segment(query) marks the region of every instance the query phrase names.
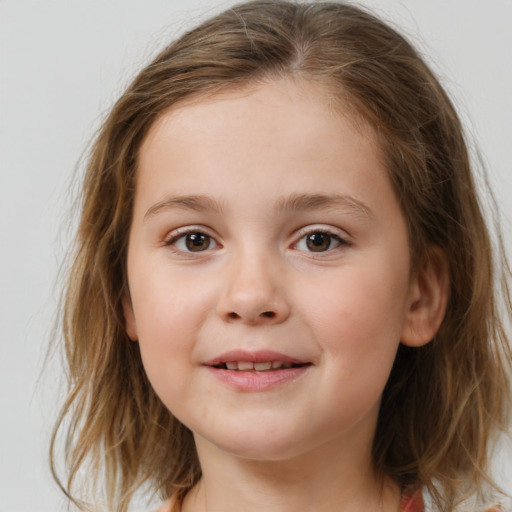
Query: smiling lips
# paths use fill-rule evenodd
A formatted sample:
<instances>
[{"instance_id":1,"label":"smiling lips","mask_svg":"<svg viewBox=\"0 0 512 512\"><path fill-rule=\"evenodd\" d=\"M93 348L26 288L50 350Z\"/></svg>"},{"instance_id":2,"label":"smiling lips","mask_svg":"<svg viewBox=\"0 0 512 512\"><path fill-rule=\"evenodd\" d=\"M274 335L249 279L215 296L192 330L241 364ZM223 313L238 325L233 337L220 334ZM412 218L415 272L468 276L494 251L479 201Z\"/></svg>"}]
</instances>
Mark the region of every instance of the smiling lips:
<instances>
[{"instance_id":1,"label":"smiling lips","mask_svg":"<svg viewBox=\"0 0 512 512\"><path fill-rule=\"evenodd\" d=\"M286 369L291 368L294 366L292 363L279 361L255 362L247 361L230 361L216 366L224 369L238 371L254 371L259 372L276 370L281 369Z\"/></svg>"},{"instance_id":2,"label":"smiling lips","mask_svg":"<svg viewBox=\"0 0 512 512\"><path fill-rule=\"evenodd\" d=\"M294 380L301 375L305 373L308 368L312 366L311 362L304 361L271 351L248 352L244 351L231 351L204 363L204 364L218 379L239 391L263 391Z\"/></svg>"},{"instance_id":3,"label":"smiling lips","mask_svg":"<svg viewBox=\"0 0 512 512\"><path fill-rule=\"evenodd\" d=\"M220 369L225 369L233 371L267 371L287 369L310 364L309 362L288 356L284 354L268 350L261 350L253 352L242 350L232 350L204 363L205 366L214 367Z\"/></svg>"}]
</instances>

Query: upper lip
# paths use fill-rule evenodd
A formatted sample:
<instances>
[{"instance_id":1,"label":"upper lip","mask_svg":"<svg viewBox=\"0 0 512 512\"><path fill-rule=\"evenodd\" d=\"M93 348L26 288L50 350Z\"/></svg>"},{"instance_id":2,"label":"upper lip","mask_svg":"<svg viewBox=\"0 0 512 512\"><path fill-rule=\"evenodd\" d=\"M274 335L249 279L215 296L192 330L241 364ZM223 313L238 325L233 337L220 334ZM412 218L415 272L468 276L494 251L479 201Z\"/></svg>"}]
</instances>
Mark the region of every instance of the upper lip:
<instances>
[{"instance_id":1,"label":"upper lip","mask_svg":"<svg viewBox=\"0 0 512 512\"><path fill-rule=\"evenodd\" d=\"M307 364L309 361L298 359L275 351L269 350L248 351L246 350L230 350L214 358L204 362L203 364L207 366L213 366L229 362L248 362L259 363L273 361L296 364Z\"/></svg>"}]
</instances>

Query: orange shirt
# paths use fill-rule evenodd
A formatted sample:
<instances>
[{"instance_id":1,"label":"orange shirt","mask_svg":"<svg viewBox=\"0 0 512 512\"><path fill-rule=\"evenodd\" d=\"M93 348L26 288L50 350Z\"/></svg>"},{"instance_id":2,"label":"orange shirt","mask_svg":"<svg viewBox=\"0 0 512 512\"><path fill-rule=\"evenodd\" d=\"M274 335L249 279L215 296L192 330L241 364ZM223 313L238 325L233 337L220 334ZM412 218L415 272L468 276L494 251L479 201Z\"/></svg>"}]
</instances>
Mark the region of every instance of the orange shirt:
<instances>
[{"instance_id":1,"label":"orange shirt","mask_svg":"<svg viewBox=\"0 0 512 512\"><path fill-rule=\"evenodd\" d=\"M424 506L421 494L419 491L411 496L410 494L404 494L401 501L399 512L424 512Z\"/></svg>"}]
</instances>

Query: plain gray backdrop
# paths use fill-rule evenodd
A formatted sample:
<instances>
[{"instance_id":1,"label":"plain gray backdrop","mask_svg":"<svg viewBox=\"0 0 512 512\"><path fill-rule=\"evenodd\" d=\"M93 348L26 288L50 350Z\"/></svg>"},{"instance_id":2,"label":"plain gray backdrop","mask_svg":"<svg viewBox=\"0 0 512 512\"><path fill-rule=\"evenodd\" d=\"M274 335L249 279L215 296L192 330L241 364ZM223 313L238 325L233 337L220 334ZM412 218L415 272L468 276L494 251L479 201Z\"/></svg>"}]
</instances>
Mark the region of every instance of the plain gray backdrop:
<instances>
[{"instance_id":1,"label":"plain gray backdrop","mask_svg":"<svg viewBox=\"0 0 512 512\"><path fill-rule=\"evenodd\" d=\"M57 272L69 240L66 218L70 205L69 181L78 159L104 114L134 74L170 38L231 3L201 0L0 0L0 336L0 512L52 512L63 510L63 498L50 477L47 459L48 438L60 398L61 369L58 358L45 365L45 372L40 376L57 301ZM393 0L361 0L360 4L368 6L406 32L427 57L456 102L470 135L479 142L503 216L503 224L509 255L511 251L512 187L512 65L512 0ZM504 443L496 462L502 483L512 493L512 449Z\"/></svg>"}]
</instances>

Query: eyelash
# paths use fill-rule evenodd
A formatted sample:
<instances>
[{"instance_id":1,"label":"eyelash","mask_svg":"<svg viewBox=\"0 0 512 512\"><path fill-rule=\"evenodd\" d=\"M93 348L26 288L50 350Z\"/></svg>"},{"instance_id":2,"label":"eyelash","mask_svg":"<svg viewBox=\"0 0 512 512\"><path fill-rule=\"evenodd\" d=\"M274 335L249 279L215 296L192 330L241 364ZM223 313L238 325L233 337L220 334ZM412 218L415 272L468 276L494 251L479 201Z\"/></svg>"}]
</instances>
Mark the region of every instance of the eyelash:
<instances>
[{"instance_id":1,"label":"eyelash","mask_svg":"<svg viewBox=\"0 0 512 512\"><path fill-rule=\"evenodd\" d=\"M181 228L175 231L169 238L164 241L164 245L172 248L181 254L190 254L206 252L215 248L222 247L219 243L215 241L215 238L207 233L200 226L194 227ZM318 251L302 249L298 251L309 253L318 256L329 253L342 246L350 246L351 244L347 239L334 232L326 228L316 228L304 228L298 232L298 239L290 246L296 249L301 243L308 244L307 236L322 235L328 237L328 245L326 249ZM191 247L178 247L177 245L182 239L184 244L188 243L186 237L196 235L207 238L208 246L201 250L196 251L188 249ZM309 240L315 245L320 246L320 244L316 244L311 237ZM211 247L212 243L217 247ZM191 239L192 244L196 243ZM332 247L333 243L337 244Z\"/></svg>"},{"instance_id":2,"label":"eyelash","mask_svg":"<svg viewBox=\"0 0 512 512\"><path fill-rule=\"evenodd\" d=\"M314 235L321 235L329 237L329 244L326 250L318 251L303 251L319 256L331 252L343 246L350 246L351 244L348 240L340 235L340 233L336 233L329 229L324 227L308 227L298 232L299 237L292 247L296 248L301 242L308 243L307 236L311 237ZM333 248L332 246L333 242L337 244Z\"/></svg>"},{"instance_id":3,"label":"eyelash","mask_svg":"<svg viewBox=\"0 0 512 512\"><path fill-rule=\"evenodd\" d=\"M181 254L192 254L197 253L206 252L206 250L211 249L210 245L212 243L218 246L221 246L215 241L214 237L205 232L205 230L199 226L195 227L193 226L191 227L181 228L173 232L169 238L164 241L164 245L170 247L177 252ZM191 250L187 250L186 248L181 248L176 245L181 239L185 245L187 241L186 238L193 235L197 235L202 236L207 238L209 242L208 247L204 250L195 251Z\"/></svg>"}]
</instances>

